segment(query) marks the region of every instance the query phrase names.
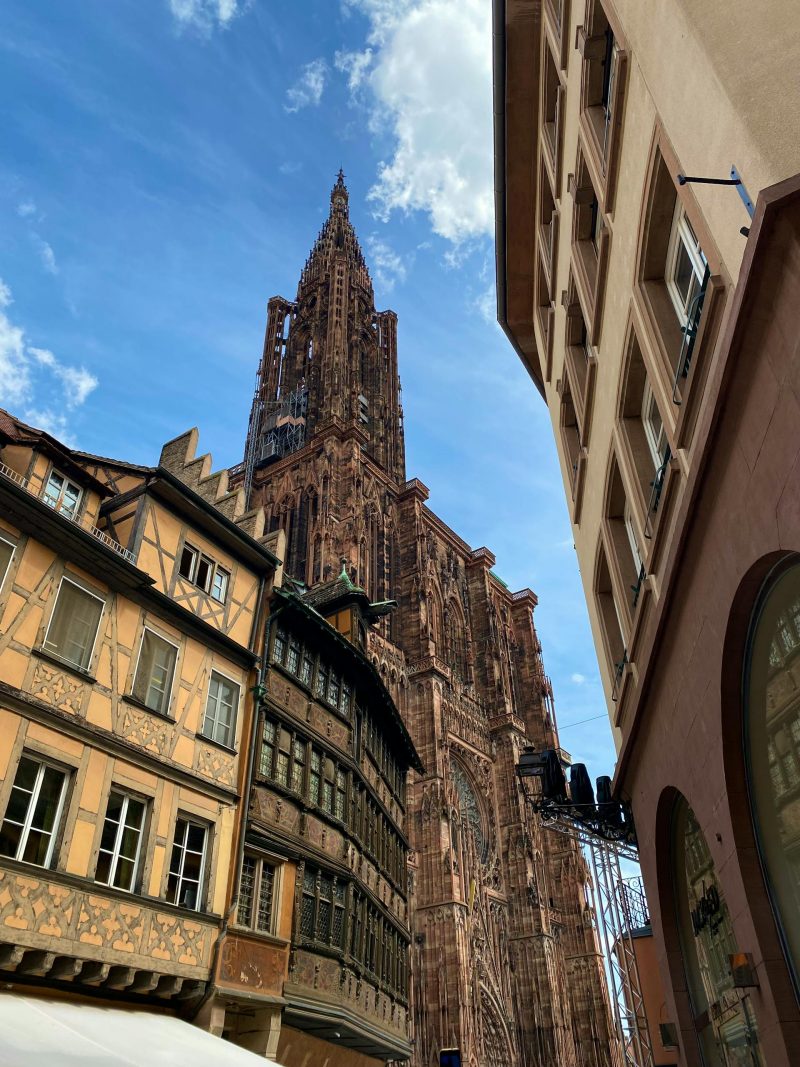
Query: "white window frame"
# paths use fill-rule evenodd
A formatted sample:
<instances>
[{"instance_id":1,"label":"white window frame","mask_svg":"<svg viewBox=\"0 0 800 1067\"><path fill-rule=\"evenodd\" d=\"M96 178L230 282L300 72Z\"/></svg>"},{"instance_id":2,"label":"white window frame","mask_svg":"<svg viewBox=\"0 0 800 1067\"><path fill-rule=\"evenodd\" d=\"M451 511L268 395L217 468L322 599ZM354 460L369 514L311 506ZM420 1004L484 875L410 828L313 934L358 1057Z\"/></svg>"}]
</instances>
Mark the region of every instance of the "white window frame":
<instances>
[{"instance_id":1,"label":"white window frame","mask_svg":"<svg viewBox=\"0 0 800 1067\"><path fill-rule=\"evenodd\" d=\"M69 778L69 771L57 764L41 758L38 754L24 750L17 765L12 785L13 789L22 759L27 759L37 764L36 776L28 804L19 842L14 859L24 854L32 826L33 816L37 805L45 770L49 768L62 775L62 784L53 822L53 826L44 863L41 865L43 869L50 869L64 808L64 804ZM11 796L9 791L9 797L0 826L7 821L7 811ZM40 866L30 861L19 859L19 862L24 862L31 866Z\"/></svg>"},{"instance_id":2,"label":"white window frame","mask_svg":"<svg viewBox=\"0 0 800 1067\"><path fill-rule=\"evenodd\" d=\"M53 465L50 471L42 489L41 498L47 505L59 513L63 512L65 516L73 520L77 518L83 497L84 491L82 487ZM73 511L69 512L63 508L64 496L68 485L79 491L77 497ZM63 484L57 495L55 503L50 503L47 498L51 480L54 475L62 479Z\"/></svg>"},{"instance_id":3,"label":"white window frame","mask_svg":"<svg viewBox=\"0 0 800 1067\"><path fill-rule=\"evenodd\" d=\"M626 497L623 509L623 521L636 572L637 579L642 566L642 561L638 545L634 523L632 509Z\"/></svg>"},{"instance_id":4,"label":"white window frame","mask_svg":"<svg viewBox=\"0 0 800 1067\"><path fill-rule=\"evenodd\" d=\"M181 848L180 873L177 873L177 880L175 905L197 911L201 910L202 899L206 878L206 868L210 831L210 825L200 819L178 811L167 868L167 880L166 885L168 889L169 879L172 874L172 852L175 848L177 831L180 823L186 823L186 830ZM204 836L200 864L200 875L197 885L197 895L194 907L180 903L181 891L184 880L183 874L187 849L186 841L189 826L195 826L203 830ZM194 879L188 879L192 884Z\"/></svg>"},{"instance_id":5,"label":"white window frame","mask_svg":"<svg viewBox=\"0 0 800 1067\"><path fill-rule=\"evenodd\" d=\"M88 673L94 654L106 603L105 599L87 590L84 586L73 580L62 575L55 598L42 645L44 651L56 656L60 660L73 666L77 669ZM100 602L101 606L101 612L97 624L90 652L85 667L66 657L61 653L48 647L49 635L58 606L58 602L62 587L65 581L86 595Z\"/></svg>"},{"instance_id":6,"label":"white window frame","mask_svg":"<svg viewBox=\"0 0 800 1067\"><path fill-rule=\"evenodd\" d=\"M108 803L111 799L111 795L115 793L123 799L122 809L111 854L111 864L109 870L109 879L106 883L97 880L98 884L106 885L124 892L135 892L141 864L142 846L145 836L148 812L148 800L143 797L130 793L123 789L117 789L112 785L109 794L101 834L101 841L103 831L108 820ZM120 850L122 835L127 826L126 819L130 799L143 805L142 824L138 831L138 839L133 871L130 887L126 888L115 884L114 880L120 855ZM98 849L98 864L100 852L108 852L108 850Z\"/></svg>"},{"instance_id":7,"label":"white window frame","mask_svg":"<svg viewBox=\"0 0 800 1067\"><path fill-rule=\"evenodd\" d=\"M660 469L664 462L665 454L669 446L665 425L654 393L647 377L646 376L643 391L641 417L643 427L655 470ZM661 425L661 433L659 438L654 432L650 414L653 406L657 412ZM659 439L661 444L659 449Z\"/></svg>"},{"instance_id":8,"label":"white window frame","mask_svg":"<svg viewBox=\"0 0 800 1067\"><path fill-rule=\"evenodd\" d=\"M678 198L676 205L669 241L664 279L680 324L684 327L689 324L688 310L694 297L690 298L689 303L684 305L683 297L674 280L679 256L681 249L685 249L697 282L697 291L701 287L705 273L707 261L682 202Z\"/></svg>"},{"instance_id":9,"label":"white window frame","mask_svg":"<svg viewBox=\"0 0 800 1067\"><path fill-rule=\"evenodd\" d=\"M6 538L0 535L0 543L4 544L9 546L11 550L8 561L5 568L0 573L0 591L2 588L9 571L15 555L17 545Z\"/></svg>"},{"instance_id":10,"label":"white window frame","mask_svg":"<svg viewBox=\"0 0 800 1067\"><path fill-rule=\"evenodd\" d=\"M238 722L242 687L240 682L226 675L213 667L210 674L201 732L202 736L231 749L235 747L236 733ZM219 722L218 717L214 716L212 732L208 732L206 728L208 713L209 702L211 698L211 682L214 675L230 683L236 689L236 698L233 705L232 720L230 726L230 741L220 741L214 732ZM217 701L217 709L219 706L219 701Z\"/></svg>"},{"instance_id":11,"label":"white window frame","mask_svg":"<svg viewBox=\"0 0 800 1067\"><path fill-rule=\"evenodd\" d=\"M228 568L224 567L209 555L189 542L184 540L178 560L178 576L189 582L202 591L220 603L224 603L230 586L231 572ZM197 580L198 569L201 562L205 562L208 566L208 580L204 585ZM188 575L180 570L183 554L187 551L192 554L192 560ZM222 597L216 595L215 588L218 573L224 574L224 588Z\"/></svg>"},{"instance_id":12,"label":"white window frame","mask_svg":"<svg viewBox=\"0 0 800 1067\"><path fill-rule=\"evenodd\" d=\"M283 883L284 859L270 854L265 854L247 847L243 855L240 873L240 899L237 905L237 925L256 933L275 934L277 930L281 904ZM241 880L243 872L244 862L246 858L254 859L258 866L257 874L254 880L252 900L252 915L250 923L246 923L239 919L239 909L241 902ZM274 869L274 876L270 922L268 928L263 928L258 925L259 897L264 863Z\"/></svg>"},{"instance_id":13,"label":"white window frame","mask_svg":"<svg viewBox=\"0 0 800 1067\"><path fill-rule=\"evenodd\" d=\"M145 636L146 631L175 649L175 662L173 666L169 687L166 696L165 707L161 709L153 708L147 703L146 699L142 701L148 709L158 714L169 715L169 710L171 703L177 669L177 663L180 646L146 624L143 628L142 637L140 641L136 664L132 680L132 695L135 695L136 681L138 675ZM151 686L148 682L148 691Z\"/></svg>"}]
</instances>

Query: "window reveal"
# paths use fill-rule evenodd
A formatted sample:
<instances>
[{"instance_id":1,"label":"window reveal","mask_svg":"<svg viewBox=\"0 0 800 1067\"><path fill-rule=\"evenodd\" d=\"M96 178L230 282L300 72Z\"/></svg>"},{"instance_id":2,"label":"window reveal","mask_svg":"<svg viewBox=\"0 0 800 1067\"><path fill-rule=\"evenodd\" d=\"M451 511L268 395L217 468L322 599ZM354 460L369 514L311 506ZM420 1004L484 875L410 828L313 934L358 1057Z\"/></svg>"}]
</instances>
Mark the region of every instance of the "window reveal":
<instances>
[{"instance_id":1,"label":"window reveal","mask_svg":"<svg viewBox=\"0 0 800 1067\"><path fill-rule=\"evenodd\" d=\"M177 819L168 877L166 897L168 902L198 911L201 905L204 875L205 859L208 831L207 827L185 818Z\"/></svg>"},{"instance_id":2,"label":"window reveal","mask_svg":"<svg viewBox=\"0 0 800 1067\"><path fill-rule=\"evenodd\" d=\"M180 556L178 574L220 602L224 602L228 591L230 576L230 572L217 563L211 558L189 544L185 543Z\"/></svg>"},{"instance_id":3,"label":"window reveal","mask_svg":"<svg viewBox=\"0 0 800 1067\"><path fill-rule=\"evenodd\" d=\"M277 867L266 860L247 853L243 857L237 916L238 924L263 932L274 932L276 904L276 889Z\"/></svg>"},{"instance_id":4,"label":"window reveal","mask_svg":"<svg viewBox=\"0 0 800 1067\"><path fill-rule=\"evenodd\" d=\"M143 633L133 690L133 695L153 710L165 715L168 711L177 655L177 647L146 628Z\"/></svg>"},{"instance_id":5,"label":"window reveal","mask_svg":"<svg viewBox=\"0 0 800 1067\"><path fill-rule=\"evenodd\" d=\"M61 583L44 642L44 648L83 670L87 669L91 659L104 605L103 600L87 592L65 577Z\"/></svg>"},{"instance_id":6,"label":"window reveal","mask_svg":"<svg viewBox=\"0 0 800 1067\"><path fill-rule=\"evenodd\" d=\"M109 797L102 834L95 877L97 882L130 892L134 889L138 869L146 806L140 799L112 790Z\"/></svg>"},{"instance_id":7,"label":"window reveal","mask_svg":"<svg viewBox=\"0 0 800 1067\"><path fill-rule=\"evenodd\" d=\"M60 512L70 519L75 519L77 514L82 494L82 489L64 475L54 469L50 474L42 494L42 499L48 506Z\"/></svg>"},{"instance_id":8,"label":"window reveal","mask_svg":"<svg viewBox=\"0 0 800 1067\"><path fill-rule=\"evenodd\" d=\"M66 772L23 754L18 766L0 833L0 854L40 866L49 867L52 861L56 836L62 813L67 781Z\"/></svg>"}]
</instances>

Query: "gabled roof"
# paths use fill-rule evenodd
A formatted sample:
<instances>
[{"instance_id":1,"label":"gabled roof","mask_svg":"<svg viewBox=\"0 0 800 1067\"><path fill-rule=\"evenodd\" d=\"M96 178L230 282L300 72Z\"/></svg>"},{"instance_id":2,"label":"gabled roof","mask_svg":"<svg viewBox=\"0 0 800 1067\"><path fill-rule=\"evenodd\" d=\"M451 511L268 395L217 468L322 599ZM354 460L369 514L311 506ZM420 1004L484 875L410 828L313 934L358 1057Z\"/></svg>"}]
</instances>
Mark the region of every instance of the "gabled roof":
<instances>
[{"instance_id":1,"label":"gabled roof","mask_svg":"<svg viewBox=\"0 0 800 1067\"><path fill-rule=\"evenodd\" d=\"M397 602L393 600L371 603L365 590L353 582L347 572L346 564L343 560L342 570L336 578L315 586L301 594L303 601L322 614L328 614L339 608L351 604L356 605L367 620L371 621L375 618L388 614L396 608Z\"/></svg>"}]
</instances>

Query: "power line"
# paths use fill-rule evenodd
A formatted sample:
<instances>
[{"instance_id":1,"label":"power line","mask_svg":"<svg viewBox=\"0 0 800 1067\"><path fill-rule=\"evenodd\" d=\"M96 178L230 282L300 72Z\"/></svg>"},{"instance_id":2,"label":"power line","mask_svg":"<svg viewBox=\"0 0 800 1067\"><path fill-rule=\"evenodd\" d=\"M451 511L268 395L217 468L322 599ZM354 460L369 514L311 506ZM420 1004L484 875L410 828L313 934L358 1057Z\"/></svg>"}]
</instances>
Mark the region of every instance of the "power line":
<instances>
[{"instance_id":1,"label":"power line","mask_svg":"<svg viewBox=\"0 0 800 1067\"><path fill-rule=\"evenodd\" d=\"M607 713L602 713L600 714L571 724L563 725L558 725L559 732L565 729L577 726L603 718L607 718Z\"/></svg>"}]
</instances>

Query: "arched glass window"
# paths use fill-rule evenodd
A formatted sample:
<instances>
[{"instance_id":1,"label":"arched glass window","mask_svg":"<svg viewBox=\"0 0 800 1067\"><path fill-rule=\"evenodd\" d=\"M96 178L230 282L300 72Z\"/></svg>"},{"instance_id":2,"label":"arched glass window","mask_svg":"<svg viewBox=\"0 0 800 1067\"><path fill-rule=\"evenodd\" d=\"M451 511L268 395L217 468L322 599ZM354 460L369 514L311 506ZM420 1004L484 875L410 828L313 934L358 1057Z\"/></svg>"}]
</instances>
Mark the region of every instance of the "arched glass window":
<instances>
[{"instance_id":1,"label":"arched glass window","mask_svg":"<svg viewBox=\"0 0 800 1067\"><path fill-rule=\"evenodd\" d=\"M765 1061L761 1054L755 1013L747 989L734 988L731 959L739 950L727 905L706 840L693 812L684 799L680 798L676 804L673 816L672 851L676 914L692 1012L706 1067L763 1067Z\"/></svg>"},{"instance_id":2,"label":"arched glass window","mask_svg":"<svg viewBox=\"0 0 800 1067\"><path fill-rule=\"evenodd\" d=\"M771 575L763 589L752 620L744 680L745 716L745 745L749 790L757 841L784 945L795 980L800 987L800 562L797 558Z\"/></svg>"}]
</instances>

